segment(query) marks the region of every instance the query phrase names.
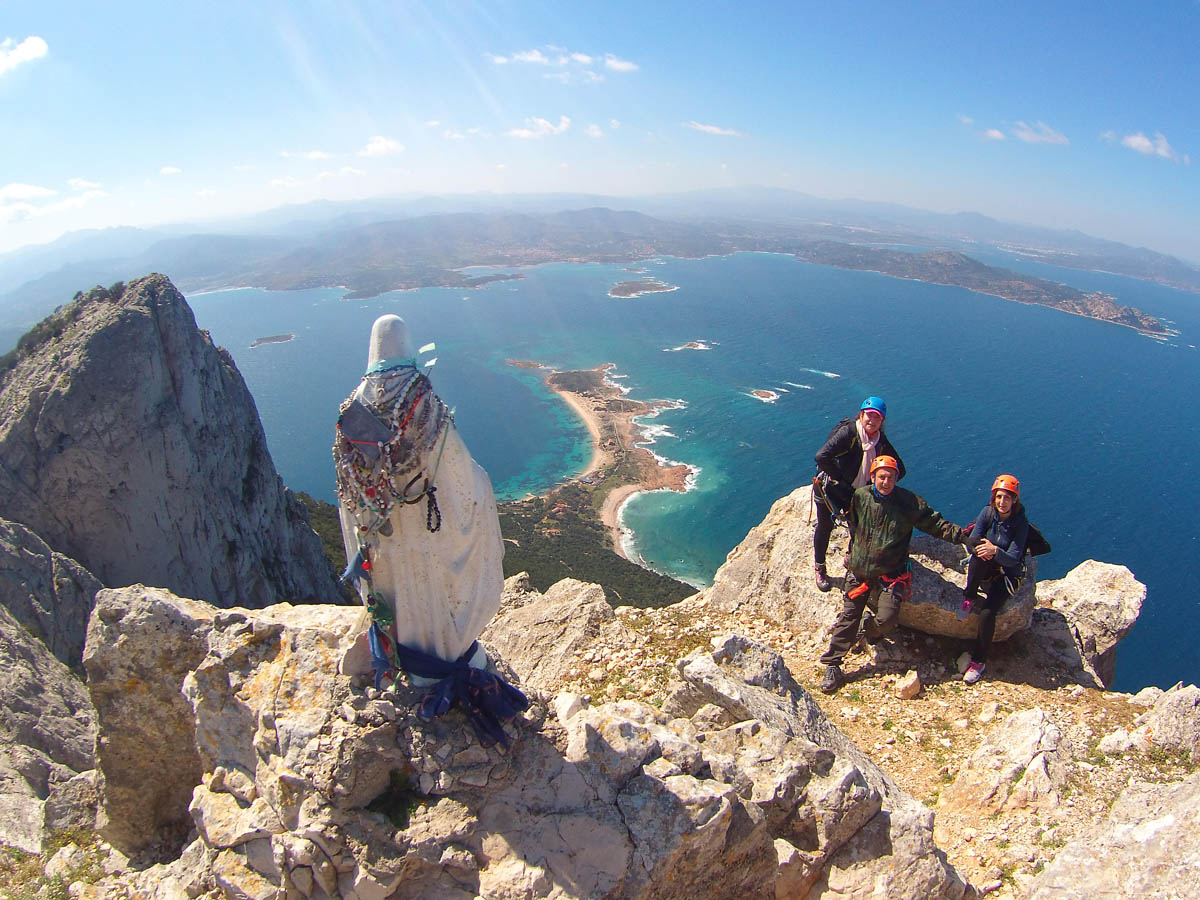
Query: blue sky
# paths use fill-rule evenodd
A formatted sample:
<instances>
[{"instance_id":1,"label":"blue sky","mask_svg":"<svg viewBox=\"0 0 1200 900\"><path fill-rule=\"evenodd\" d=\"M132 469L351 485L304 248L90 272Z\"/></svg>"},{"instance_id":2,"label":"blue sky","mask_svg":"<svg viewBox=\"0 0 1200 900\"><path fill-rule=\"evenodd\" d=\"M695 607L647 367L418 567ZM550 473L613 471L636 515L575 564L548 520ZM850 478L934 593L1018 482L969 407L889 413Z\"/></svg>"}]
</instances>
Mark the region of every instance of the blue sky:
<instances>
[{"instance_id":1,"label":"blue sky","mask_svg":"<svg viewBox=\"0 0 1200 900\"><path fill-rule=\"evenodd\" d=\"M1149 3L806 3L444 2L75 2L8 0L0 8L0 252L79 228L195 221L311 200L428 193L581 191L625 195L751 184L785 187L825 197L892 201L938 211L974 210L1006 220L1078 230L1200 260L1200 1L1173 0Z\"/></svg>"}]
</instances>

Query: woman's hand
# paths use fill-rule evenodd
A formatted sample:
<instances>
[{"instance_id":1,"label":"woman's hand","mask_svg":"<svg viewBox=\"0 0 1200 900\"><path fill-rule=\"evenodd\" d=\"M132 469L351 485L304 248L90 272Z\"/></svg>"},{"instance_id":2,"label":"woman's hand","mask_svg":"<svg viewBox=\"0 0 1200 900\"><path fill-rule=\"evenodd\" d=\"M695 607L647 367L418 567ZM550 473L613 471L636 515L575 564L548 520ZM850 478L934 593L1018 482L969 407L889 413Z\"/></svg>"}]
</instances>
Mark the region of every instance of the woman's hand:
<instances>
[{"instance_id":1,"label":"woman's hand","mask_svg":"<svg viewBox=\"0 0 1200 900\"><path fill-rule=\"evenodd\" d=\"M975 549L974 552L977 557L984 560L989 560L994 558L998 549L996 545L985 538Z\"/></svg>"}]
</instances>

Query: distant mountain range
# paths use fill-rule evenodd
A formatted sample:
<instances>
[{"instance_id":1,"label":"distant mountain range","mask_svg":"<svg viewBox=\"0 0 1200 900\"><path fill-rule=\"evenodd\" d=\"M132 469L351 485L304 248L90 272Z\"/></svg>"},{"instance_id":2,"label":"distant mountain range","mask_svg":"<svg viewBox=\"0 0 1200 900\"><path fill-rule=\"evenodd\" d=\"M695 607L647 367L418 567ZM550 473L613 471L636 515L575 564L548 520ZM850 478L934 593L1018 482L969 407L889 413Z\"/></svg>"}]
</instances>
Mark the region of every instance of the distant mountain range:
<instances>
[{"instance_id":1,"label":"distant mountain range","mask_svg":"<svg viewBox=\"0 0 1200 900\"><path fill-rule=\"evenodd\" d=\"M810 261L841 265L849 256L859 260L852 267L888 272L897 260L880 256L878 266L863 261L863 255L894 245L970 254L973 247L990 246L1059 266L1111 272L1200 293L1200 270L1173 257L1081 234L1005 223L974 213L946 215L886 204L826 200L795 192L760 187L629 198L555 194L435 196L339 204L326 202L281 208L250 217L200 227L181 225L152 229L119 228L69 234L52 243L0 255L0 351L11 346L22 332L81 289L126 280L154 270L168 274L185 292L236 286L282 289L344 286L351 297L368 297L394 289L437 285L467 287L479 282L462 268L474 265L518 266L557 261L624 262L660 255L691 257L751 250L794 253ZM985 287L910 274L904 276L983 289ZM1005 281L1039 282L1003 269Z\"/></svg>"}]
</instances>

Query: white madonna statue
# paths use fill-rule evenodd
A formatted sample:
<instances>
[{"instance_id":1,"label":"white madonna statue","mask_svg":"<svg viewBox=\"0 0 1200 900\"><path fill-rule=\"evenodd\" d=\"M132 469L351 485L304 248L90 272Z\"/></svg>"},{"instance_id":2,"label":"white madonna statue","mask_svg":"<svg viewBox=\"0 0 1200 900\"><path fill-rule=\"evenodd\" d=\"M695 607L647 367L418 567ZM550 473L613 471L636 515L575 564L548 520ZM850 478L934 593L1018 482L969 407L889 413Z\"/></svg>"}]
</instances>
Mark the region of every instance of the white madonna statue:
<instances>
[{"instance_id":1,"label":"white madonna statue","mask_svg":"<svg viewBox=\"0 0 1200 900\"><path fill-rule=\"evenodd\" d=\"M503 584L502 565L503 548L493 491L487 473L473 460L455 428L452 416L419 368L404 320L387 314L374 321L365 375L354 393L342 405L334 451L341 526L347 556L358 579L359 590L381 628L398 643L449 663L460 659L499 609ZM365 671L365 642L361 640L343 662L343 672ZM468 662L475 667L486 666L486 657L480 647Z\"/></svg>"}]
</instances>

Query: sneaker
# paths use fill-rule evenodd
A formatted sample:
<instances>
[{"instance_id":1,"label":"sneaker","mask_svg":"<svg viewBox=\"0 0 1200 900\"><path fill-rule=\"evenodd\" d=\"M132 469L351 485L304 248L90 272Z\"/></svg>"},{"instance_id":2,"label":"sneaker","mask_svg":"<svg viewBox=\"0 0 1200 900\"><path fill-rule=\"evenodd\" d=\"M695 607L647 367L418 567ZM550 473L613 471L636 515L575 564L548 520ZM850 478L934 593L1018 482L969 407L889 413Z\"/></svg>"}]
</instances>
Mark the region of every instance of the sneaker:
<instances>
[{"instance_id":1,"label":"sneaker","mask_svg":"<svg viewBox=\"0 0 1200 900\"><path fill-rule=\"evenodd\" d=\"M829 592L833 586L827 574L825 565L815 565L814 570L816 585L821 592Z\"/></svg>"},{"instance_id":2,"label":"sneaker","mask_svg":"<svg viewBox=\"0 0 1200 900\"><path fill-rule=\"evenodd\" d=\"M966 670L963 676L964 683L970 684L974 684L980 681L986 668L986 663L972 661Z\"/></svg>"},{"instance_id":3,"label":"sneaker","mask_svg":"<svg viewBox=\"0 0 1200 900\"><path fill-rule=\"evenodd\" d=\"M823 693L832 694L840 687L844 680L843 673L838 665L829 665L826 669L820 684L820 689Z\"/></svg>"}]
</instances>

